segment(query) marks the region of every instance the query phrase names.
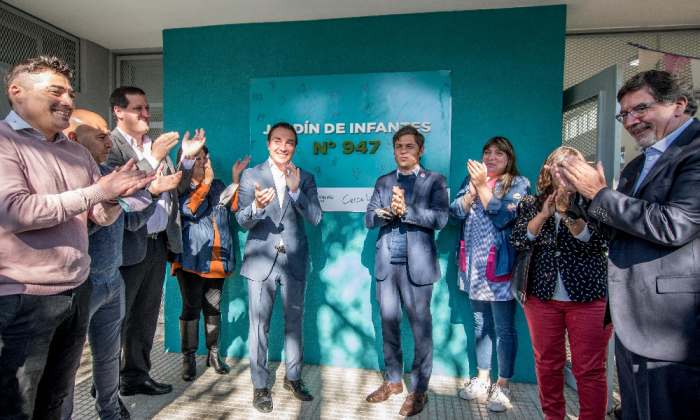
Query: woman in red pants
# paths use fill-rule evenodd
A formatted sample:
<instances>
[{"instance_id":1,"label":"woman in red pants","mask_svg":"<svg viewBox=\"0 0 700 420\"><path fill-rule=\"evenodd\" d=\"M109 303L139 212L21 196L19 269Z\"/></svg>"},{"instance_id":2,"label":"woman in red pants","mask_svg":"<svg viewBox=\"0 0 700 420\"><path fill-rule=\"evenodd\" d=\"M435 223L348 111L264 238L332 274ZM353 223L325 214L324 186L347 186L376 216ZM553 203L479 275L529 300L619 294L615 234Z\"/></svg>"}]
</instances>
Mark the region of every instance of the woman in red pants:
<instances>
[{"instance_id":1,"label":"woman in red pants","mask_svg":"<svg viewBox=\"0 0 700 420\"><path fill-rule=\"evenodd\" d=\"M579 195L570 193L547 168L559 165L565 157L575 157L585 161L583 155L575 149L562 146L553 151L546 160L537 180L537 195L526 197L521 201L517 220L511 236L511 243L517 249L526 251L534 247L530 263L530 272L527 289L528 299L524 306L534 349L540 399L546 419L563 419L567 413L564 395L564 368L566 360L565 336L567 332L571 351L572 372L577 381L581 420L599 420L605 417L607 405L607 391L606 372L607 348L612 332L612 325L604 326L607 286L607 243L602 236L590 229L584 220L574 216L575 201L581 199Z\"/></svg>"}]
</instances>

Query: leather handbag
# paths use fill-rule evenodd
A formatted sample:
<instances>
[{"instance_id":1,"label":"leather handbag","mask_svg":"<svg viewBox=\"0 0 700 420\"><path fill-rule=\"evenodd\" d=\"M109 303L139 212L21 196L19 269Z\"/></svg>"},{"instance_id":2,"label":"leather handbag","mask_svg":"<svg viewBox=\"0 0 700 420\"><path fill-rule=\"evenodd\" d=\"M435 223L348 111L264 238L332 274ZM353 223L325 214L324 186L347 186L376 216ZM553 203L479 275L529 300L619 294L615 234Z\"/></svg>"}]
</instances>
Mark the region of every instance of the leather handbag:
<instances>
[{"instance_id":1,"label":"leather handbag","mask_svg":"<svg viewBox=\"0 0 700 420\"><path fill-rule=\"evenodd\" d=\"M511 292L514 298L519 302L521 306L524 306L527 300L527 287L530 268L530 263L534 247L529 249L520 251L517 256L511 274Z\"/></svg>"}]
</instances>

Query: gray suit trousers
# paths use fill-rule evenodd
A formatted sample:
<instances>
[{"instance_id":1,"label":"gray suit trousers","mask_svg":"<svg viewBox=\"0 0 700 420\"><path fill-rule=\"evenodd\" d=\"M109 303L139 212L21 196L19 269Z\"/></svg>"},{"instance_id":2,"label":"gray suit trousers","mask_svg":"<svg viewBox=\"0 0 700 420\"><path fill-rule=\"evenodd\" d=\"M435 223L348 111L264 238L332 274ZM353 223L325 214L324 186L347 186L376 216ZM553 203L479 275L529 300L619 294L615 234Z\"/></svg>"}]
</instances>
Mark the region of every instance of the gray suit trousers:
<instances>
[{"instance_id":1,"label":"gray suit trousers","mask_svg":"<svg viewBox=\"0 0 700 420\"><path fill-rule=\"evenodd\" d=\"M616 334L615 339L615 354L617 366L620 394L623 410L623 420L652 420L659 419L688 420L700 418L700 366L691 364L662 361L649 358L636 354L625 347Z\"/></svg>"},{"instance_id":2,"label":"gray suit trousers","mask_svg":"<svg viewBox=\"0 0 700 420\"><path fill-rule=\"evenodd\" d=\"M286 377L290 380L295 381L301 379L303 363L303 336L302 331L306 280L301 281L295 278L292 274L285 254L278 254L270 275L263 281L248 280L249 308L249 352L252 380L255 388L267 388L269 375L268 364L268 333L278 285L279 283L283 306L284 320Z\"/></svg>"},{"instance_id":3,"label":"gray suit trousers","mask_svg":"<svg viewBox=\"0 0 700 420\"><path fill-rule=\"evenodd\" d=\"M391 264L387 279L377 282L376 297L380 308L382 324L383 352L386 368L386 380L391 383L401 383L403 368L403 357L400 326L402 319L402 301L409 319L415 341L414 354L414 359L411 370L411 376L412 392L422 393L427 391L432 370L433 362L432 318L430 307L433 288L433 284L419 286L412 282L406 264L397 265Z\"/></svg>"}]
</instances>

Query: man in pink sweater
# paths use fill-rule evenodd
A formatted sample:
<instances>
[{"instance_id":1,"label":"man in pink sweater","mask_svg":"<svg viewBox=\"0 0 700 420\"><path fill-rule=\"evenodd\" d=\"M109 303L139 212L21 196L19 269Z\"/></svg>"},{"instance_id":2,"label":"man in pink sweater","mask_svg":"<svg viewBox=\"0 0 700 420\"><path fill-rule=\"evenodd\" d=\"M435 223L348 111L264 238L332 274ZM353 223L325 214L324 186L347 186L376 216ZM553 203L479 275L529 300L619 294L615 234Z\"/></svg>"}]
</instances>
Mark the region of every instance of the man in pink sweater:
<instances>
[{"instance_id":1,"label":"man in pink sweater","mask_svg":"<svg viewBox=\"0 0 700 420\"><path fill-rule=\"evenodd\" d=\"M0 171L3 181L0 200L0 419L59 418L63 399L72 387L87 331L91 282L85 282L90 268L86 222L88 218L101 225L109 225L120 215L121 208L116 198L130 194L154 179L152 175L133 169L133 161L103 178L89 152L77 143L70 141L60 132L69 126L69 119L74 108L74 92L69 83L73 73L64 62L54 57L41 57L14 64L4 77L7 97L13 110L0 123Z\"/></svg>"}]
</instances>

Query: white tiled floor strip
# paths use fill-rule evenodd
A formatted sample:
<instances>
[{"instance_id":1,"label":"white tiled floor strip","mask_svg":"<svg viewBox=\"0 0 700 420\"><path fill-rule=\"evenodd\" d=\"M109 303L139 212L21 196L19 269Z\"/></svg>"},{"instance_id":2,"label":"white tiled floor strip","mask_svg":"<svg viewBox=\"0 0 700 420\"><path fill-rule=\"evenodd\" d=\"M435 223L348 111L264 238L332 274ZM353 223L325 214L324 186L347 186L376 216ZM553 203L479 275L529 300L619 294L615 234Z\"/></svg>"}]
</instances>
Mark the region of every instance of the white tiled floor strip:
<instances>
[{"instance_id":1,"label":"white tiled floor strip","mask_svg":"<svg viewBox=\"0 0 700 420\"><path fill-rule=\"evenodd\" d=\"M180 377L181 354L163 352L163 336L157 336L152 355L153 367L151 373L155 380L172 384L175 391L163 396L135 396L123 398L135 420L156 418L168 420L187 419L401 419L398 413L408 392L393 396L385 403L369 404L364 398L381 384L382 378L378 371L308 365L304 367L304 379L315 398L313 402L303 403L293 398L291 393L283 389L284 363L270 362L274 409L271 414L258 413L252 406L252 387L248 360L228 358L227 362L231 368L230 375L220 376L205 367L205 356L197 356L199 377L193 383L185 383ZM431 379L427 409L414 418L423 420L492 419L544 419L540 409L537 386L532 384L512 383L513 409L500 414L488 411L486 404L461 400L457 394L464 378L433 376ZM89 395L91 380L89 349L87 345L77 380L74 420L98 420L93 400ZM568 419L578 419L578 400L576 392L567 386L565 390ZM615 397L619 403L619 394L616 388ZM614 420L610 414L607 420Z\"/></svg>"}]
</instances>

